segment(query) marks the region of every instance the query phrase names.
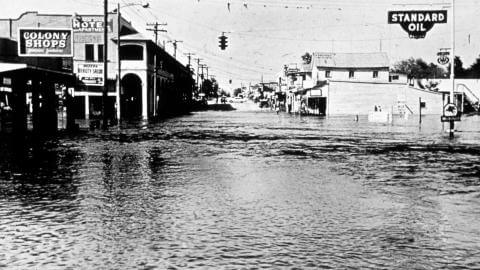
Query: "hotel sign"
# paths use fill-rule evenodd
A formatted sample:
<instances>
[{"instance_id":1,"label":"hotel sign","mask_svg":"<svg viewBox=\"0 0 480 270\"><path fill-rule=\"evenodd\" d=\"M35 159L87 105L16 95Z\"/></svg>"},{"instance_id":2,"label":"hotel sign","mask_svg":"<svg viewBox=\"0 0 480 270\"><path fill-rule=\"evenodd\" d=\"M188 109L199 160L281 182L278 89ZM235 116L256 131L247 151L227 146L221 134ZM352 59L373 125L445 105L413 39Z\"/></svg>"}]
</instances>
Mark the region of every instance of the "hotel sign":
<instances>
[{"instance_id":1,"label":"hotel sign","mask_svg":"<svg viewBox=\"0 0 480 270\"><path fill-rule=\"evenodd\" d=\"M75 65L74 72L79 80L84 84L87 85L98 86L102 86L104 85L103 74L103 63L97 63L91 62L93 63L82 62L84 63L76 63Z\"/></svg>"},{"instance_id":2,"label":"hotel sign","mask_svg":"<svg viewBox=\"0 0 480 270\"><path fill-rule=\"evenodd\" d=\"M414 39L424 38L427 32L431 30L435 24L440 23L447 23L447 10L426 11L428 10L413 10L409 11L388 11L388 24L400 24L403 29L408 33L410 38L416 38Z\"/></svg>"},{"instance_id":3,"label":"hotel sign","mask_svg":"<svg viewBox=\"0 0 480 270\"><path fill-rule=\"evenodd\" d=\"M72 20L72 27L74 32L87 33L100 33L104 31L104 18L101 16L74 16ZM108 32L112 32L113 30L113 21L112 19L107 22Z\"/></svg>"},{"instance_id":4,"label":"hotel sign","mask_svg":"<svg viewBox=\"0 0 480 270\"><path fill-rule=\"evenodd\" d=\"M40 57L73 57L73 52L72 29L40 28L19 28L18 37L18 52L19 56Z\"/></svg>"}]
</instances>

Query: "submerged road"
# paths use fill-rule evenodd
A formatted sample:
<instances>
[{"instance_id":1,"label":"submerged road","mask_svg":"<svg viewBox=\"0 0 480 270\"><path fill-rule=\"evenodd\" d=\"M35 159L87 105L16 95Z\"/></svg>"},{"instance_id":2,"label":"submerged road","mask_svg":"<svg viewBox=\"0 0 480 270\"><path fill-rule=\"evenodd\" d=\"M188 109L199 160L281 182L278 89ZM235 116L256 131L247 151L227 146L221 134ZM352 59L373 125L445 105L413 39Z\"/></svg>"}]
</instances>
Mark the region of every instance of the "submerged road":
<instances>
[{"instance_id":1,"label":"submerged road","mask_svg":"<svg viewBox=\"0 0 480 270\"><path fill-rule=\"evenodd\" d=\"M351 115L326 118L302 117L257 110L239 110L226 112L205 111L155 124L135 124L107 133L97 131L85 135L58 137L38 146L20 148L11 144L3 143L0 158L0 269L233 269L250 268L345 269L480 269L480 118L472 117L463 122L455 140L449 141L439 122L439 117L426 117L419 129L418 119L395 121L393 125L369 123L362 116L357 123Z\"/></svg>"}]
</instances>

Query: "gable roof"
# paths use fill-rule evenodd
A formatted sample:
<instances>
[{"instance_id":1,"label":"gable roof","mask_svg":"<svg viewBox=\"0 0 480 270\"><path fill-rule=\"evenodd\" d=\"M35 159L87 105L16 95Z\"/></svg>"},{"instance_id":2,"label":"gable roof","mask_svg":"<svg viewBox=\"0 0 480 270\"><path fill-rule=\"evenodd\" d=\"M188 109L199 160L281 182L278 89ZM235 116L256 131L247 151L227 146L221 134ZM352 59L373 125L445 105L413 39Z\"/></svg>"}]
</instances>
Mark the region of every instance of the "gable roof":
<instances>
[{"instance_id":1,"label":"gable roof","mask_svg":"<svg viewBox=\"0 0 480 270\"><path fill-rule=\"evenodd\" d=\"M328 53L314 52L312 55L312 62L314 66L319 67L342 68L388 68L389 66L388 54L380 52L374 53Z\"/></svg>"}]
</instances>

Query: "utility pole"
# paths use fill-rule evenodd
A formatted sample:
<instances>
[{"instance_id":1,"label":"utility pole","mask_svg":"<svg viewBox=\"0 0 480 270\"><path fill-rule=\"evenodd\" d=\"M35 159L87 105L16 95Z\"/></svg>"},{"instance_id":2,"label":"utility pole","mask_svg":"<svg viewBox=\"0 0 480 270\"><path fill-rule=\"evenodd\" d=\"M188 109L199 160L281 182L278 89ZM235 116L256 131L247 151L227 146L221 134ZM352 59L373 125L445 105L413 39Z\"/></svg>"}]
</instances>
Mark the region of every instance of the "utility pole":
<instances>
[{"instance_id":1,"label":"utility pole","mask_svg":"<svg viewBox=\"0 0 480 270\"><path fill-rule=\"evenodd\" d=\"M208 66L204 64L202 64L201 66L200 64L201 72L201 77L202 81L201 86L203 88L204 79L204 68ZM203 90L202 88L202 92Z\"/></svg>"},{"instance_id":2,"label":"utility pole","mask_svg":"<svg viewBox=\"0 0 480 270\"><path fill-rule=\"evenodd\" d=\"M180 43L184 41L178 40L174 40L172 41L168 41L171 42L173 45L174 49L174 53L173 55L175 59L176 57L177 43Z\"/></svg>"},{"instance_id":3,"label":"utility pole","mask_svg":"<svg viewBox=\"0 0 480 270\"><path fill-rule=\"evenodd\" d=\"M147 26L153 26L153 28L148 28L145 30L149 31L153 31L155 36L155 44L158 45L158 32L167 32L167 30L163 29L159 29L159 26L165 26L168 24L166 23L160 23L157 22L153 23L147 23Z\"/></svg>"},{"instance_id":4,"label":"utility pole","mask_svg":"<svg viewBox=\"0 0 480 270\"><path fill-rule=\"evenodd\" d=\"M199 58L195 58L196 61L197 59L197 65L196 78L197 90L199 90L199 73L200 61L203 59Z\"/></svg>"},{"instance_id":5,"label":"utility pole","mask_svg":"<svg viewBox=\"0 0 480 270\"><path fill-rule=\"evenodd\" d=\"M107 58L108 46L108 29L107 25L108 21L108 0L104 0L104 15L103 34L104 38L103 43L103 66L104 70L103 75L103 81L104 83L102 91L102 116L103 120L102 127L103 129L107 129L108 123L108 119L106 113L106 104L108 96L108 73L107 69L108 67L107 62L108 56Z\"/></svg>"},{"instance_id":6,"label":"utility pole","mask_svg":"<svg viewBox=\"0 0 480 270\"><path fill-rule=\"evenodd\" d=\"M191 65L191 56L196 55L192 53L185 53L184 56L185 54L188 58L188 67L192 66Z\"/></svg>"},{"instance_id":7,"label":"utility pole","mask_svg":"<svg viewBox=\"0 0 480 270\"><path fill-rule=\"evenodd\" d=\"M450 74L451 86L452 87L450 91L450 103L455 104L454 96L455 86L455 74L454 70L455 50L455 0L452 0L452 7L451 38L452 47L451 56ZM452 120L451 119L450 124L449 137L452 139L454 136L454 121Z\"/></svg>"}]
</instances>

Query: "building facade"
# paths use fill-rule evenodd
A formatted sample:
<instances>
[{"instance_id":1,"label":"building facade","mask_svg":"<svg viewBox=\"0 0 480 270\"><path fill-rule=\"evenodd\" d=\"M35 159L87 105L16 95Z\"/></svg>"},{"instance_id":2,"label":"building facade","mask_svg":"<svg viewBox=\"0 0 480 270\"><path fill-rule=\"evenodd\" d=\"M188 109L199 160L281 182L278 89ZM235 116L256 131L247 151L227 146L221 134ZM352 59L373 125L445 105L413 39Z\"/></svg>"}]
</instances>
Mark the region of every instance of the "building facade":
<instances>
[{"instance_id":1,"label":"building facade","mask_svg":"<svg viewBox=\"0 0 480 270\"><path fill-rule=\"evenodd\" d=\"M284 77L279 79L287 82L285 89L286 97L286 108L288 112L319 115L354 114L367 114L377 106L387 108L395 114L419 114L419 100L425 103L426 107L422 109L422 113L429 114L440 114L442 110L442 95L437 92L411 88L406 82L394 76L390 76L388 56L384 53L322 53L314 52L309 64L288 65L284 67Z\"/></svg>"},{"instance_id":2,"label":"building facade","mask_svg":"<svg viewBox=\"0 0 480 270\"><path fill-rule=\"evenodd\" d=\"M174 113L187 110L191 99L194 82L190 69L182 64L149 39L141 35L130 23L115 12L108 14L107 26L107 81L103 82L104 30L104 20L103 15L92 15L40 14L36 12L27 12L15 19L0 19L0 36L16 41L18 29L23 27L42 28L60 28L73 29L73 56L56 59L63 62L66 71L74 73L77 78L74 91L73 105L76 118L96 118L101 116L102 108L102 95L104 84L107 89L106 113L109 118L131 119L146 119Z\"/></svg>"}]
</instances>

